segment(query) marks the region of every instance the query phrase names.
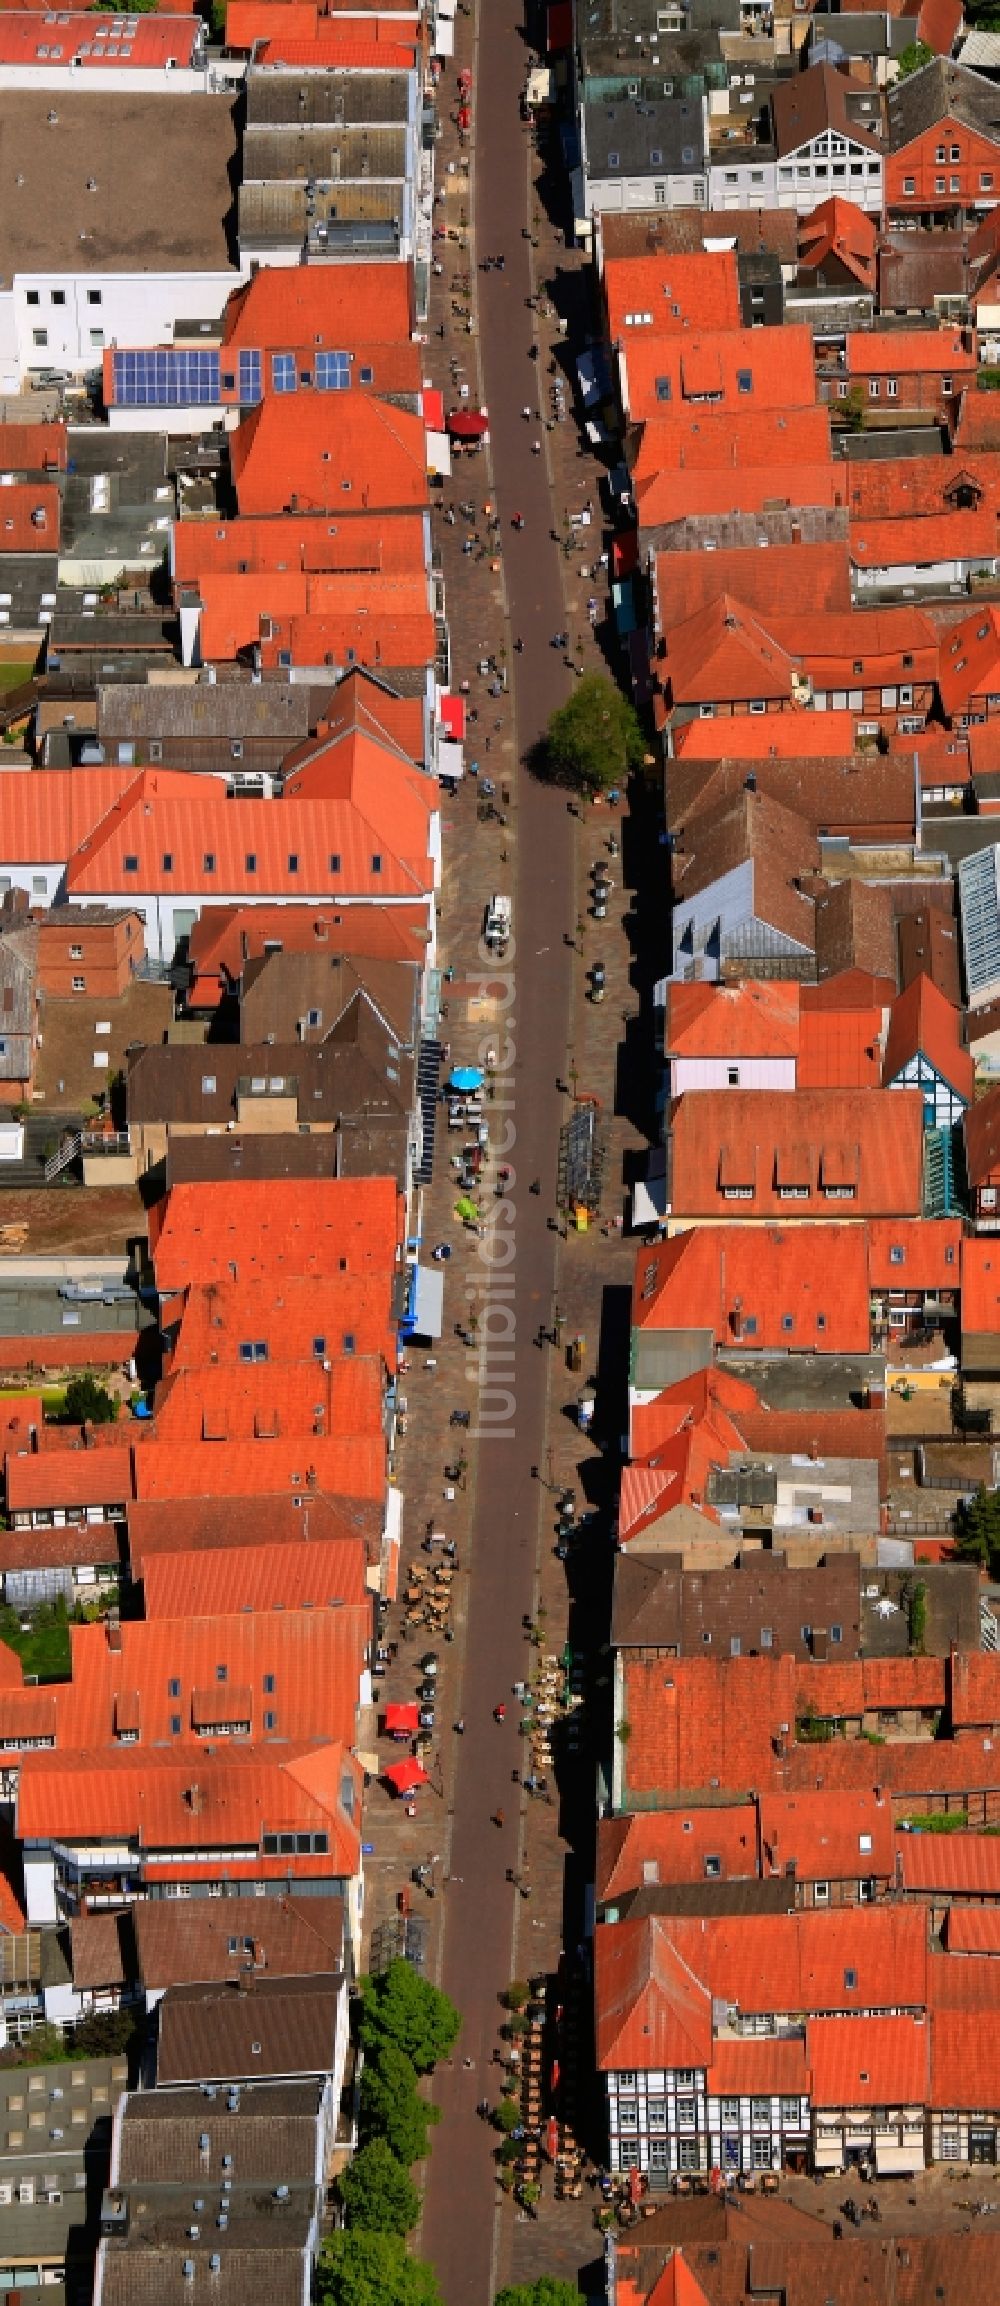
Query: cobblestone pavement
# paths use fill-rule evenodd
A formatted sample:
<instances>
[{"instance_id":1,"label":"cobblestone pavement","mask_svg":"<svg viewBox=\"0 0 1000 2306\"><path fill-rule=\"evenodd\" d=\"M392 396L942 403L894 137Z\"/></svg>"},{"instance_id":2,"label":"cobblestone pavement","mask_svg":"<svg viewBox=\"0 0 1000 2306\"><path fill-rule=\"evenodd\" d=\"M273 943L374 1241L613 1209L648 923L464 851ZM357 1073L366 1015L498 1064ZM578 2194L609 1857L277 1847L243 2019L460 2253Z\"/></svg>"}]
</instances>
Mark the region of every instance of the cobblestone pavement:
<instances>
[{"instance_id":1,"label":"cobblestone pavement","mask_svg":"<svg viewBox=\"0 0 1000 2306\"><path fill-rule=\"evenodd\" d=\"M552 1231L557 1131L570 1106L555 1079L602 1098L608 1129L605 1217L619 1216L628 1157L645 1140L624 1057L637 1007L630 887L647 834L603 810L580 819L525 771L521 760L573 679L550 637L568 630L573 661L603 670L603 629L592 633L585 608L592 592L606 605L599 467L581 442L569 365L590 327L590 274L566 233L565 184L517 118L517 96L531 56L506 3L482 23L459 14L457 54L440 84L439 215L453 234L476 233L475 256L505 253L504 273L481 274L461 240L441 239L427 363L451 408L464 372L469 404L490 409L490 449L460 459L433 515L452 636L453 681L470 680L469 756L496 781L503 824L479 816L473 778L445 806L441 960L454 971L443 1028L454 1061L478 1061L481 1042L501 1031L478 950L484 905L495 888L515 892L516 1096L516 1433L510 1442L470 1439L449 1424L453 1408L477 1409L472 1357L455 1330L468 1316L467 1286L482 1273L478 1239L456 1220L447 1126L439 1134L434 1183L425 1197L425 1242L448 1240L445 1334L433 1352L414 1351L402 1383L409 1421L397 1468L404 1497L403 1590L429 1523L456 1541L450 1644L418 1626L404 1635L405 1604L392 1609L389 1633L399 1646L378 1700L413 1697L426 1648L439 1656L435 1735L414 1816L375 1784L366 1807L368 1929L391 1915L416 1863L430 1865L432 1895L414 1886L411 1906L429 1926L428 1967L463 2008L464 2034L456 2057L434 2084L444 2118L435 2134L419 2248L435 2262L448 2306L484 2306L502 2280L591 2266L599 2255L592 2196L556 2204L545 2181L537 2218L503 2200L492 2159L496 2136L474 2116L479 2098L496 2095L501 1993L512 1975L554 1975L579 1939L591 1862L596 1754L607 1745L605 1640L610 1582L609 1510L623 1406L601 1388L602 1447L582 1438L572 1415L582 1381L608 1365L623 1382L632 1250L616 1231ZM536 1656L521 1623L533 1617L549 1655L569 1641L584 1663L584 1726L576 1752L558 1753L548 1799L529 1799L513 1777L523 1759L511 1689ZM588 869L614 828L621 845L612 917L598 926L587 915ZM574 1487L580 1516L596 1514L566 1566L555 1557L554 1490ZM519 413L549 381L550 360L566 375L567 421L537 432ZM454 120L459 69L475 73L476 174L467 176ZM593 516L582 550L562 551L569 513L590 502ZM586 969L599 957L608 971L604 1004L586 999ZM593 2109L590 2088L559 2110L587 2130ZM508 684L497 699L475 668L493 656ZM567 1368L568 1340L586 1338L583 1378ZM466 1458L460 1482L446 1481L444 1467ZM558 1320L559 1346L535 1339ZM468 301L482 327L469 334L463 315ZM502 1728L490 1718L499 1699L510 1709ZM505 1879L508 1867L530 1891L527 1899ZM523 535L508 527L513 511L526 515ZM529 1198L525 1183L538 1175L544 1192Z\"/></svg>"}]
</instances>

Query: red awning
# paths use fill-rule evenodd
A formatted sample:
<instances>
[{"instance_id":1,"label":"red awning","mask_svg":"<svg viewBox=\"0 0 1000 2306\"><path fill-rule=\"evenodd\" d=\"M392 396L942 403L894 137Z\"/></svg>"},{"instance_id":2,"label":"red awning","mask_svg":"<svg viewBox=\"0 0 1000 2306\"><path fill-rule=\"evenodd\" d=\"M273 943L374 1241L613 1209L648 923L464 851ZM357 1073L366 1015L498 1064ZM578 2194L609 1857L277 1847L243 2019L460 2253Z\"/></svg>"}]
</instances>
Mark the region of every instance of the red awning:
<instances>
[{"instance_id":1,"label":"red awning","mask_svg":"<svg viewBox=\"0 0 1000 2306\"><path fill-rule=\"evenodd\" d=\"M469 130L471 126L471 109L464 104L459 110L457 116L457 125L460 130L465 131Z\"/></svg>"},{"instance_id":2,"label":"red awning","mask_svg":"<svg viewBox=\"0 0 1000 2306\"><path fill-rule=\"evenodd\" d=\"M612 547L612 567L615 578L622 579L634 573L638 566L638 535L635 530L624 531L614 539Z\"/></svg>"},{"instance_id":3,"label":"red awning","mask_svg":"<svg viewBox=\"0 0 1000 2306\"><path fill-rule=\"evenodd\" d=\"M443 693L439 698L438 705L440 723L450 739L458 743L464 742L466 731L466 711L464 699Z\"/></svg>"},{"instance_id":4,"label":"red awning","mask_svg":"<svg viewBox=\"0 0 1000 2306\"><path fill-rule=\"evenodd\" d=\"M547 47L549 52L564 50L570 46L572 41L572 26L573 22L571 0L550 0L547 12Z\"/></svg>"},{"instance_id":5,"label":"red awning","mask_svg":"<svg viewBox=\"0 0 1000 2306\"><path fill-rule=\"evenodd\" d=\"M483 411L469 411L459 410L450 412L447 418L447 430L452 437L458 439L482 439L488 431L489 423L487 414Z\"/></svg>"},{"instance_id":6,"label":"red awning","mask_svg":"<svg viewBox=\"0 0 1000 2306\"><path fill-rule=\"evenodd\" d=\"M385 1729L388 1734L415 1734L419 1726L419 1709L416 1703L393 1703L387 1705L385 1712Z\"/></svg>"},{"instance_id":7,"label":"red awning","mask_svg":"<svg viewBox=\"0 0 1000 2306\"><path fill-rule=\"evenodd\" d=\"M444 397L442 391L425 385L422 390L422 412L426 427L432 431L441 431L444 427Z\"/></svg>"},{"instance_id":8,"label":"red awning","mask_svg":"<svg viewBox=\"0 0 1000 2306\"><path fill-rule=\"evenodd\" d=\"M411 1791L428 1780L428 1773L419 1762L413 1759L407 1759L390 1766L382 1773L387 1783L400 1795Z\"/></svg>"}]
</instances>

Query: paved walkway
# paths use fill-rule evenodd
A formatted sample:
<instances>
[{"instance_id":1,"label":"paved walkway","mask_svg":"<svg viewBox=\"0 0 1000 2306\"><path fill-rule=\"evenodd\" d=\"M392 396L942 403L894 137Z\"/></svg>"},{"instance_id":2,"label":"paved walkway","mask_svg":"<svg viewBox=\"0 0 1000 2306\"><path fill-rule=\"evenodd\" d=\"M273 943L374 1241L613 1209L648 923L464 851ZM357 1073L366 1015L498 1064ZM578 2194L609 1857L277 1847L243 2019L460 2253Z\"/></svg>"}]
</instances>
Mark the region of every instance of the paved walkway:
<instances>
[{"instance_id":1,"label":"paved walkway","mask_svg":"<svg viewBox=\"0 0 1000 2306\"><path fill-rule=\"evenodd\" d=\"M476 2102L491 2089L490 2061L497 2035L497 1995L512 1974L515 1896L505 1877L518 1860L519 1794L511 1775L523 1757L510 1685L526 1670L522 1617L533 1609L542 1490L530 1470L543 1461L546 1418L546 1365L534 1342L539 1323L550 1320L555 1295L557 1236L546 1223L554 1209L559 1125L566 1111L555 1082L565 1066L570 1017L572 956L562 940L574 917L572 830L564 796L540 786L520 768L517 773L515 946L510 961L516 994L508 1026L518 1054L505 1080L508 1158L516 1173L512 1262L515 1406L508 1437L480 1440L476 1473L473 1550L460 1706L467 1726L457 1756L442 1983L463 2012L462 2058L437 2078L436 2093L443 2112L429 2168L421 2248L434 2261L447 2306L485 2306L493 2291L496 2187L487 2136L475 2115ZM511 0L483 8L476 50L475 256L504 254L504 270L477 275L483 391L490 416L494 481L504 555L516 755L521 763L566 692L567 674L549 640L563 623L562 572L546 456L531 453L542 427L520 413L548 388L545 356L532 360L531 271L529 141L518 114L527 53ZM492 1708L503 1699L509 1718L498 1726Z\"/></svg>"}]
</instances>

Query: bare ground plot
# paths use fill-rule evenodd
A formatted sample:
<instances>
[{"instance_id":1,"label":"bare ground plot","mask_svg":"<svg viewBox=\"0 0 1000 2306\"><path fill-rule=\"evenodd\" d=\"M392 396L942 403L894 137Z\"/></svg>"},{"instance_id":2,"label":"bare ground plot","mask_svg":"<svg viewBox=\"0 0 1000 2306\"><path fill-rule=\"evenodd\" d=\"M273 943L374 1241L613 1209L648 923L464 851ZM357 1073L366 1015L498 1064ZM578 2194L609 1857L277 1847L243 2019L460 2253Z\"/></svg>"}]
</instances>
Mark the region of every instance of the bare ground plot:
<instances>
[{"instance_id":1,"label":"bare ground plot","mask_svg":"<svg viewBox=\"0 0 1000 2306\"><path fill-rule=\"evenodd\" d=\"M146 1213L137 1189L130 1187L89 1190L56 1184L49 1190L21 1192L0 1190L0 1228L15 1227L20 1252L25 1255L123 1255L131 1238L147 1233Z\"/></svg>"}]
</instances>

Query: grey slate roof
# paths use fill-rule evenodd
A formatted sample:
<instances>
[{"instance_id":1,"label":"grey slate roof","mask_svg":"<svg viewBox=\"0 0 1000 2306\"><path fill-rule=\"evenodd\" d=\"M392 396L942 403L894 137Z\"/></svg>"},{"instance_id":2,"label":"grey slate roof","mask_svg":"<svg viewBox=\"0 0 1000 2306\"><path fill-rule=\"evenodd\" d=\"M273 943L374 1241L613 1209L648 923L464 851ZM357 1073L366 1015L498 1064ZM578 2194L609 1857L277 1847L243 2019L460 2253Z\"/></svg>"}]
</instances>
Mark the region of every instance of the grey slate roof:
<instances>
[{"instance_id":1,"label":"grey slate roof","mask_svg":"<svg viewBox=\"0 0 1000 2306\"><path fill-rule=\"evenodd\" d=\"M949 117L995 141L1000 141L1000 89L989 79L949 60L936 58L919 71L894 84L886 99L887 149L899 151L935 124Z\"/></svg>"},{"instance_id":2,"label":"grey slate roof","mask_svg":"<svg viewBox=\"0 0 1000 2306\"><path fill-rule=\"evenodd\" d=\"M209 2168L219 2171L224 2153L231 2155L234 2184L244 2187L276 2181L307 2186L313 2182L316 2157L316 2127L325 2085L318 2079L292 2083L256 2083L240 2089L238 2107L230 2110L230 2094L223 2085L210 2099L201 2088L141 2090L130 2093L123 2110L117 2175L121 2187L160 2185L179 2187L204 2180L204 2150L199 2141L207 2136Z\"/></svg>"},{"instance_id":3,"label":"grey slate roof","mask_svg":"<svg viewBox=\"0 0 1000 2306\"><path fill-rule=\"evenodd\" d=\"M655 104L628 99L614 102L592 101L584 105L585 139L588 175L595 177L699 173L705 166L704 128L701 99L662 98Z\"/></svg>"}]
</instances>

